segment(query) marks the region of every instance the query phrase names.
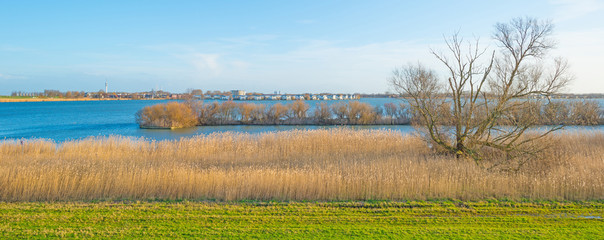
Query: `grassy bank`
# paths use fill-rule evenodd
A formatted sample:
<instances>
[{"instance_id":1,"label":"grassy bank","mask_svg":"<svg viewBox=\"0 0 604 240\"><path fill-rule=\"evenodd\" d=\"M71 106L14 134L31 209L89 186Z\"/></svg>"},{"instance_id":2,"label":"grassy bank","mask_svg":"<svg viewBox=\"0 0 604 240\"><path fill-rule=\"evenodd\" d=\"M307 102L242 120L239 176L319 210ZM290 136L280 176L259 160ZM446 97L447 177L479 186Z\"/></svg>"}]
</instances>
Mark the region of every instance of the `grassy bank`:
<instances>
[{"instance_id":1,"label":"grassy bank","mask_svg":"<svg viewBox=\"0 0 604 240\"><path fill-rule=\"evenodd\" d=\"M117 203L0 203L0 238L6 239L21 238L64 238L68 237L87 238L238 238L360 238L369 239L400 238L427 239L442 238L446 239L459 238L504 239L516 238L547 239L600 239L604 225L604 204L600 202L566 203L532 202L459 202L441 201L437 202L343 202L317 203L240 202L228 203L198 202L165 203L159 202Z\"/></svg>"},{"instance_id":2,"label":"grassy bank","mask_svg":"<svg viewBox=\"0 0 604 240\"><path fill-rule=\"evenodd\" d=\"M283 132L258 134L220 133L175 141L151 141L121 138L88 139L57 144L48 141L0 142L0 201L45 201L183 199L232 201L230 200L400 200L451 199L474 200L495 198L500 199L596 200L604 198L604 134L560 134L544 140L541 144L549 144L551 148L541 160L528 163L518 172L491 170L478 166L473 161L459 161L453 156L442 155L430 150L424 142L414 136L401 136L398 132L336 129Z\"/></svg>"}]
</instances>

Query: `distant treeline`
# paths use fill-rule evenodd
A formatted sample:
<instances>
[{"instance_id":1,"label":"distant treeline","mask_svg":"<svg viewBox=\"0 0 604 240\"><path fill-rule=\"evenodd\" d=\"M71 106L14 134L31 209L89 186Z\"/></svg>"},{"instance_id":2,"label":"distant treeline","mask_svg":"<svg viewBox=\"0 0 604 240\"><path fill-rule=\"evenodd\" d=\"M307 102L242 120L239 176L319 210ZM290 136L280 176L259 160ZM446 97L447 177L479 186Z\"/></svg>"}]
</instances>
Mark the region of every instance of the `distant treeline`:
<instances>
[{"instance_id":1,"label":"distant treeline","mask_svg":"<svg viewBox=\"0 0 604 240\"><path fill-rule=\"evenodd\" d=\"M86 97L86 93L83 91L69 91L63 92L56 90L45 90L42 92L31 92L17 91L13 91L11 94L12 97L38 97L59 98L82 98Z\"/></svg>"},{"instance_id":2,"label":"distant treeline","mask_svg":"<svg viewBox=\"0 0 604 240\"><path fill-rule=\"evenodd\" d=\"M146 107L138 111L136 115L136 121L142 128L179 128L197 126L224 125L404 125L421 121L404 102L396 103L387 103L382 106L373 106L367 103L357 101L339 102L333 104L319 103L312 109L305 101L297 101L286 104L277 103L269 106L255 103L226 101L222 102L204 103L197 101L189 101L185 102L170 102ZM498 124L511 124L515 121L530 121L538 125L594 125L603 124L604 117L598 103L594 101L555 101L550 103L534 102L504 119L513 121L502 122ZM445 105L439 106L442 110L438 116L447 119L452 119L450 106Z\"/></svg>"},{"instance_id":3,"label":"distant treeline","mask_svg":"<svg viewBox=\"0 0 604 240\"><path fill-rule=\"evenodd\" d=\"M43 98L66 98L70 99L87 98L103 98L126 99L131 99L135 100L140 99L192 99L193 97L191 93L179 94L174 94L164 91L154 91L129 93L125 92L105 92L104 90L100 90L96 92L72 91L67 91L63 92L56 90L45 90L42 92L35 92L13 91L10 96L13 97L20 97Z\"/></svg>"}]
</instances>

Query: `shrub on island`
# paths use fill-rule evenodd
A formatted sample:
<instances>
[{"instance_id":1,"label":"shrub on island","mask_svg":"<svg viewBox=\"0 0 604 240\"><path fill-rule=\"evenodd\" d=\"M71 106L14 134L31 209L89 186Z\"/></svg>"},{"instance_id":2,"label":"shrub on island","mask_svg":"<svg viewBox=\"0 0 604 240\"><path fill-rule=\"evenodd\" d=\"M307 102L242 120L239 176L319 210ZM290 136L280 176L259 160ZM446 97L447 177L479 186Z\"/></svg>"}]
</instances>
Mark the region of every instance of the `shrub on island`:
<instances>
[{"instance_id":1,"label":"shrub on island","mask_svg":"<svg viewBox=\"0 0 604 240\"><path fill-rule=\"evenodd\" d=\"M174 102L169 102L167 103L159 104L145 107L136 113L136 121L141 128L161 128L170 129L192 127L198 125L198 117L193 110L190 105L184 103Z\"/></svg>"}]
</instances>

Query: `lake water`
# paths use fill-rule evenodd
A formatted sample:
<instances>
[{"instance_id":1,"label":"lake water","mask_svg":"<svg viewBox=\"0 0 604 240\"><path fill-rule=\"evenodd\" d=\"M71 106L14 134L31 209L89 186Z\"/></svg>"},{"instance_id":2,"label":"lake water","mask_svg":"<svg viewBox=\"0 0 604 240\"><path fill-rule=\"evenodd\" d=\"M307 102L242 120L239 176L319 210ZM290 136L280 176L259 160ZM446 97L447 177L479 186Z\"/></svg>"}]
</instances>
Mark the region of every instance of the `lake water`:
<instances>
[{"instance_id":1,"label":"lake water","mask_svg":"<svg viewBox=\"0 0 604 240\"><path fill-rule=\"evenodd\" d=\"M126 100L124 101L85 101L63 102L34 102L0 103L0 140L26 139L39 138L50 139L58 142L89 137L95 137L117 135L132 137L142 137L157 140L171 140L203 134L228 131L256 133L274 131L280 131L296 129L309 129L343 127L358 129L388 129L405 133L413 131L412 126L277 126L206 126L175 130L158 130L140 129L135 122L135 113L143 107L167 101L159 100ZM400 102L400 100L385 98L367 98L358 100L377 106L389 102ZM569 130L604 131L604 125L594 127L568 127ZM291 101L253 101L251 102L271 105L279 102L286 104ZM311 107L323 101L306 101ZM339 101L324 101L330 105ZM604 102L600 100L601 107Z\"/></svg>"},{"instance_id":2,"label":"lake water","mask_svg":"<svg viewBox=\"0 0 604 240\"><path fill-rule=\"evenodd\" d=\"M185 129L171 130L160 130L140 129L135 122L135 113L143 107L165 102L165 100L126 100L122 101L84 101L62 102L32 102L0 103L0 140L42 138L49 139L59 142L67 140L78 139L94 136L105 136L118 135L132 137L142 137L157 140L169 140L209 133L230 131L255 133L299 129L331 128L335 126L205 126ZM411 131L413 127L407 126L351 126L351 128L370 129L390 129L405 132ZM388 102L395 102L400 100L383 98L370 98L359 100L374 105L382 105ZM292 101L252 101L256 103L271 105L279 102L286 104ZM313 106L322 101L306 101L309 105ZM339 101L324 101L332 104Z\"/></svg>"}]
</instances>

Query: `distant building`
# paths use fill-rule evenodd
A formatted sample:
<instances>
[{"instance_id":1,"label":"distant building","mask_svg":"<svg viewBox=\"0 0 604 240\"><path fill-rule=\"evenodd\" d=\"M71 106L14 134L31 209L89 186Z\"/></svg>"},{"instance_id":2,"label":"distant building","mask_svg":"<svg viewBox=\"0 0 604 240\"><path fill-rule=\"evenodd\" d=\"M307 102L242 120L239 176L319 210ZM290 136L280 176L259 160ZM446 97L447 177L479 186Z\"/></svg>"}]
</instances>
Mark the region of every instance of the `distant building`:
<instances>
[{"instance_id":1,"label":"distant building","mask_svg":"<svg viewBox=\"0 0 604 240\"><path fill-rule=\"evenodd\" d=\"M246 95L246 92L243 90L231 90L231 92L233 96L242 95Z\"/></svg>"}]
</instances>

